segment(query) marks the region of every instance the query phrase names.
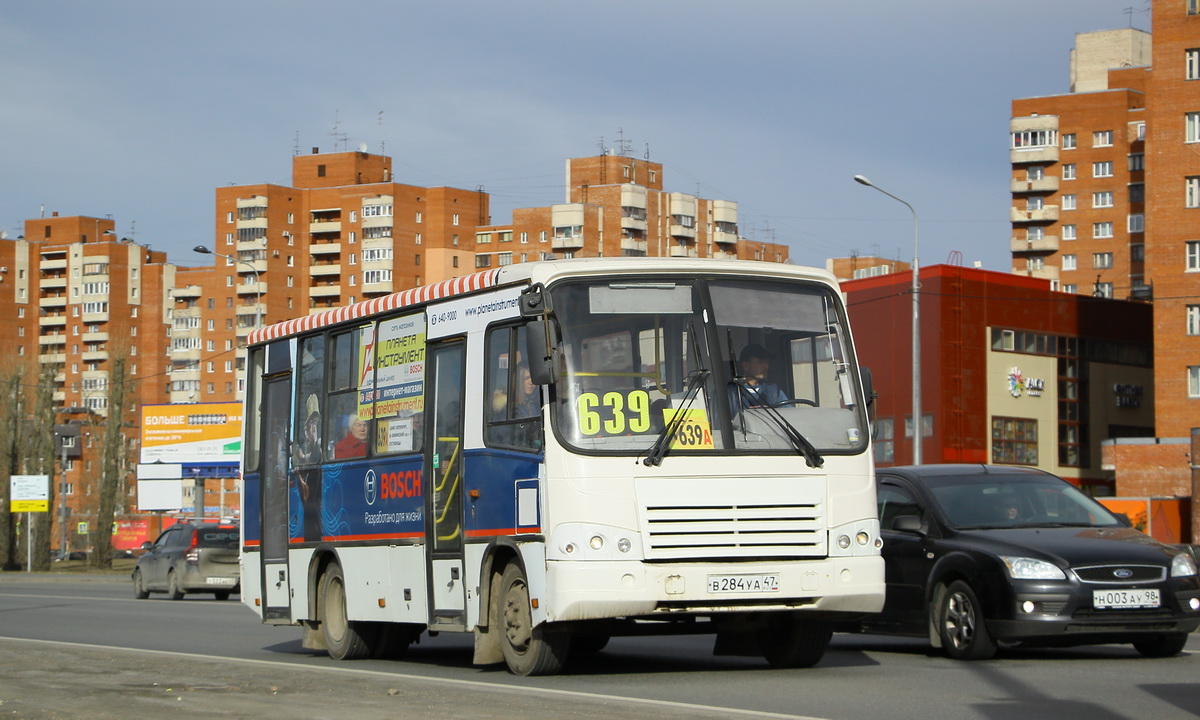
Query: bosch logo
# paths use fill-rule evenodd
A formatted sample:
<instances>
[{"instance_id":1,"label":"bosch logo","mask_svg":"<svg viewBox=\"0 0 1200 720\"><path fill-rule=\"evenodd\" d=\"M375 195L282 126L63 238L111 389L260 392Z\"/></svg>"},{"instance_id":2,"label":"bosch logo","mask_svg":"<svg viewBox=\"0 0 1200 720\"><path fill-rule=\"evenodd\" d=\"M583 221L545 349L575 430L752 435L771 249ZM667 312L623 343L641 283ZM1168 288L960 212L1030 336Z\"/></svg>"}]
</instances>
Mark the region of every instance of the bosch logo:
<instances>
[{"instance_id":1,"label":"bosch logo","mask_svg":"<svg viewBox=\"0 0 1200 720\"><path fill-rule=\"evenodd\" d=\"M369 469L364 478L364 484L365 498L368 505L373 505L378 496L378 485L376 473L373 469Z\"/></svg>"},{"instance_id":2,"label":"bosch logo","mask_svg":"<svg viewBox=\"0 0 1200 720\"><path fill-rule=\"evenodd\" d=\"M1129 569L1125 568L1118 568L1113 571L1114 576L1119 579L1130 579L1133 575L1133 571Z\"/></svg>"}]
</instances>

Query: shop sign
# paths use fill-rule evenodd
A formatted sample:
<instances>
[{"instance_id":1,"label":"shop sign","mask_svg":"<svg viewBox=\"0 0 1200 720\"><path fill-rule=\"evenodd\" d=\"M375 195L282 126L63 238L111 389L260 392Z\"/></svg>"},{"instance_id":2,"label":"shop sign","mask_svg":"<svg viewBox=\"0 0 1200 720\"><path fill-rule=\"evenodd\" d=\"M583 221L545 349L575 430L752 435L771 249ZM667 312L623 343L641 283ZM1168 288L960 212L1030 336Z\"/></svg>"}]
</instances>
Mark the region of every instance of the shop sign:
<instances>
[{"instance_id":1,"label":"shop sign","mask_svg":"<svg viewBox=\"0 0 1200 720\"><path fill-rule=\"evenodd\" d=\"M1041 378L1024 377L1019 367L1014 366L1010 370L1008 376L1008 390L1013 397L1018 398L1023 394L1033 397L1040 397L1045 390L1045 380Z\"/></svg>"}]
</instances>

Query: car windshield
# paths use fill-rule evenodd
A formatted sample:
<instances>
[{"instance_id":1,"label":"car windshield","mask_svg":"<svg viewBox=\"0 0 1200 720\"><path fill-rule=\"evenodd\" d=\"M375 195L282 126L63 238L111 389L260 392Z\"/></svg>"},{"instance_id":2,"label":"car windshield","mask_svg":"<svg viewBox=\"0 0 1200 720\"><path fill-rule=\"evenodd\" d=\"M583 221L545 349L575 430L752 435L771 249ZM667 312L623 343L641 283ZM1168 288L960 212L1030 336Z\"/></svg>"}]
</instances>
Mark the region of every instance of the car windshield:
<instances>
[{"instance_id":1,"label":"car windshield","mask_svg":"<svg viewBox=\"0 0 1200 720\"><path fill-rule=\"evenodd\" d=\"M925 477L925 483L950 524L960 530L1029 527L1111 527L1120 525L1120 521L1109 511L1085 493L1062 479L1047 475L988 475Z\"/></svg>"},{"instance_id":2,"label":"car windshield","mask_svg":"<svg viewBox=\"0 0 1200 720\"><path fill-rule=\"evenodd\" d=\"M582 451L639 455L665 444L663 429L675 424L679 430L670 437L670 452L727 453L761 452L800 453L819 462L820 455L860 453L866 446L866 425L841 302L830 288L817 283L766 279L643 277L617 281L564 283L552 288L556 318L562 333L563 363L557 395L556 430L564 441Z\"/></svg>"},{"instance_id":3,"label":"car windshield","mask_svg":"<svg viewBox=\"0 0 1200 720\"><path fill-rule=\"evenodd\" d=\"M239 541L239 533L238 529L226 529L202 529L198 530L197 547L208 548L237 549Z\"/></svg>"}]
</instances>

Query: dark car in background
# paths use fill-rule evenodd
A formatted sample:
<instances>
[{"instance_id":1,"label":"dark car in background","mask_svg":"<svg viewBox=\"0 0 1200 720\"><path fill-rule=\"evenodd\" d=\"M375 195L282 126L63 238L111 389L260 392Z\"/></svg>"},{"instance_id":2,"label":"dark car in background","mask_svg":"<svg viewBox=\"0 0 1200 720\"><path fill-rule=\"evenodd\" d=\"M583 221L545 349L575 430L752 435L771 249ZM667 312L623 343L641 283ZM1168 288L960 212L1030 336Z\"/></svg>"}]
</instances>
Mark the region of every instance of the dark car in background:
<instances>
[{"instance_id":1,"label":"dark car in background","mask_svg":"<svg viewBox=\"0 0 1200 720\"><path fill-rule=\"evenodd\" d=\"M1188 548L1163 544L1134 529L1076 487L1055 475L1029 468L979 465L926 465L877 469L878 508L883 539L887 597L882 614L868 617L856 630L927 637L954 659L986 659L1002 644L1053 646L1130 642L1143 656L1162 657L1178 654L1200 622L1200 586L1195 559Z\"/></svg>"},{"instance_id":2,"label":"dark car in background","mask_svg":"<svg viewBox=\"0 0 1200 720\"><path fill-rule=\"evenodd\" d=\"M146 599L151 592L165 592L171 599L179 600L189 593L213 593L218 600L228 599L231 593L240 591L239 526L235 524L211 524L180 522L168 528L152 543L143 544L144 553L139 559L132 573L135 598Z\"/></svg>"}]
</instances>

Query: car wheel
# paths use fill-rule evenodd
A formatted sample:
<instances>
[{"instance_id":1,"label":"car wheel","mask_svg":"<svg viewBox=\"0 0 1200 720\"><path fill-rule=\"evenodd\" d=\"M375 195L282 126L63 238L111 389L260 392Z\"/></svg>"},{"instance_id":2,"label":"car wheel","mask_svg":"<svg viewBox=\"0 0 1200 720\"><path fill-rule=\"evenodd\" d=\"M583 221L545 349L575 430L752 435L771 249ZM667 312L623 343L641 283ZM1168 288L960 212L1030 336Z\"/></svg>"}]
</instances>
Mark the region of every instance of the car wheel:
<instances>
[{"instance_id":1,"label":"car wheel","mask_svg":"<svg viewBox=\"0 0 1200 720\"><path fill-rule=\"evenodd\" d=\"M149 597L149 592L145 589L143 576L140 569L135 569L133 574L134 596L137 599L145 599Z\"/></svg>"},{"instance_id":2,"label":"car wheel","mask_svg":"<svg viewBox=\"0 0 1200 720\"><path fill-rule=\"evenodd\" d=\"M938 630L943 647L950 657L961 660L978 660L991 658L996 653L996 645L987 630L982 610L975 593L966 582L960 580L952 582L945 591L935 609L934 625Z\"/></svg>"},{"instance_id":3,"label":"car wheel","mask_svg":"<svg viewBox=\"0 0 1200 720\"><path fill-rule=\"evenodd\" d=\"M326 569L320 581L319 605L322 631L329 654L334 660L349 660L365 658L371 655L373 641L376 630L370 623L349 620L346 605L346 593L343 572L337 563L332 563Z\"/></svg>"},{"instance_id":4,"label":"car wheel","mask_svg":"<svg viewBox=\"0 0 1200 720\"><path fill-rule=\"evenodd\" d=\"M759 632L759 643L764 657L773 667L790 668L812 667L817 664L823 656L832 636L832 626L825 622L802 620L793 613L782 613L770 619L766 628Z\"/></svg>"},{"instance_id":5,"label":"car wheel","mask_svg":"<svg viewBox=\"0 0 1200 720\"><path fill-rule=\"evenodd\" d=\"M216 600L223 601L228 600L230 596L230 591L226 590L216 591L214 594Z\"/></svg>"},{"instance_id":6,"label":"car wheel","mask_svg":"<svg viewBox=\"0 0 1200 720\"><path fill-rule=\"evenodd\" d=\"M497 590L500 600L499 611L496 626L502 630L501 647L507 665L514 674L524 676L554 674L562 669L569 651L570 636L565 633L547 631L544 625L533 627L529 592L525 573L515 561L505 567Z\"/></svg>"},{"instance_id":7,"label":"car wheel","mask_svg":"<svg viewBox=\"0 0 1200 720\"><path fill-rule=\"evenodd\" d=\"M180 600L184 598L185 593L179 586L177 573L173 570L168 573L168 597L172 600Z\"/></svg>"},{"instance_id":8,"label":"car wheel","mask_svg":"<svg viewBox=\"0 0 1200 720\"><path fill-rule=\"evenodd\" d=\"M1151 658L1161 658L1175 656L1182 652L1186 644L1188 636L1184 633L1176 633L1138 640L1133 642L1133 646L1141 655Z\"/></svg>"}]
</instances>

